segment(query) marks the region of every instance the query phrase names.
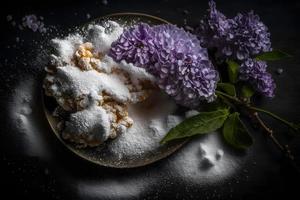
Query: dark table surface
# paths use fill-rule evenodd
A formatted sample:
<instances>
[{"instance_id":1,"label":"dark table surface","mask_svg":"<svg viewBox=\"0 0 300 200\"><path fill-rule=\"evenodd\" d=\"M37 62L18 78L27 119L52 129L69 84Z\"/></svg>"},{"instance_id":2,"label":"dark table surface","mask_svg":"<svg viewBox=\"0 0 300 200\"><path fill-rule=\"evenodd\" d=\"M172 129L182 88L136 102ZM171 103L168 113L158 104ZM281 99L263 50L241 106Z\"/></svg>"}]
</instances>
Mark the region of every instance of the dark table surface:
<instances>
[{"instance_id":1,"label":"dark table surface","mask_svg":"<svg viewBox=\"0 0 300 200\"><path fill-rule=\"evenodd\" d=\"M162 0L140 1L108 0L107 4L102 1L71 1L55 0L47 2L25 0L20 4L15 1L10 1L5 5L1 5L0 20L0 44L1 48L0 57L0 107L1 117L0 129L1 139L0 152L1 168L0 173L1 195L7 194L16 197L40 197L52 199L227 199L288 198L298 193L299 175L284 158L269 140L259 130L252 130L252 134L255 139L255 144L247 152L237 152L228 148L222 143L224 151L233 158L219 178L209 178L203 171L199 173L194 169L195 165L186 158L194 159L193 152L201 139L191 142L170 157L145 167L130 169L116 169L101 167L80 159L67 150L55 137L45 119L41 104L41 82L44 75L43 68L45 63L39 59L49 39L68 33L70 28L81 25L95 18L108 14L120 12L140 12L158 16L180 26L195 26L207 8L207 1L180 1ZM272 33L273 48L284 50L295 56L291 59L269 64L269 70L273 73L277 84L276 96L273 100L263 99L258 100L259 105L274 111L280 115L295 121L299 121L300 107L299 101L300 97L300 35L299 16L300 2L283 0L257 0L249 1L227 0L217 2L217 7L229 16L252 9L259 14ZM17 25L21 22L22 17L29 14L34 14L45 17L43 21L50 31L45 34L36 33L29 30L21 30L7 21L7 15L12 16ZM287 136L287 129L276 122L266 118L268 124L274 128L276 136L289 145L295 156L296 165L300 165L300 139ZM283 68L283 74L278 75L274 72L279 68ZM234 172L226 176L226 170ZM16 116L16 112L25 114Z\"/></svg>"}]
</instances>

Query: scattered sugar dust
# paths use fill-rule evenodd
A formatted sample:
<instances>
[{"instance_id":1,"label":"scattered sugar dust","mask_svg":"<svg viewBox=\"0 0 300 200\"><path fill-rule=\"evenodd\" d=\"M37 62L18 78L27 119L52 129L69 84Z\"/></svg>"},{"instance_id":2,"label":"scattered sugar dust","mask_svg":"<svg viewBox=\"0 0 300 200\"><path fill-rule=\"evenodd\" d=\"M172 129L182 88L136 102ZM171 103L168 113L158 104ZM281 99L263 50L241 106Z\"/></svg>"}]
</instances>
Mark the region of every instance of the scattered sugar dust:
<instances>
[{"instance_id":1,"label":"scattered sugar dust","mask_svg":"<svg viewBox=\"0 0 300 200\"><path fill-rule=\"evenodd\" d=\"M133 171L128 170L125 176L118 177L117 175L109 178L105 178L101 180L88 181L88 180L75 183L79 197L86 198L115 199L138 199L148 191L157 192L157 198L159 198L159 193L167 191L173 185L181 185L187 187L181 189L173 194L176 195L181 191L185 193L189 191L189 185L193 184L193 187L199 187L198 191L205 191L205 188L211 188L222 183L233 180L234 175L242 171L248 157L236 155L228 145L224 144L220 133L215 132L210 134L204 135L193 140L162 162L156 164L152 167L147 167L143 173L134 173L134 168ZM202 198L213 199L213 195L219 195L215 190L210 193L203 193ZM192 194L187 194L187 199L190 199Z\"/></svg>"},{"instance_id":2,"label":"scattered sugar dust","mask_svg":"<svg viewBox=\"0 0 300 200\"><path fill-rule=\"evenodd\" d=\"M100 181L87 181L83 183L79 183L77 186L77 190L80 198L85 199L87 198L92 199L136 199L140 196L152 186L156 182L153 178L149 177L145 178L132 176L134 177L128 178L120 178L116 180L109 179Z\"/></svg>"},{"instance_id":3,"label":"scattered sugar dust","mask_svg":"<svg viewBox=\"0 0 300 200\"><path fill-rule=\"evenodd\" d=\"M28 79L23 81L15 88L10 104L9 103L10 110L10 120L14 123L17 130L12 132L14 135L11 137L22 138L22 144L24 150L23 153L27 154L30 156L37 156L42 158L46 158L49 156L49 152L47 150L47 142L43 137L42 133L37 125L39 121L34 110L43 108L37 108L36 99L40 91L37 91L38 85L37 81L33 79Z\"/></svg>"},{"instance_id":4,"label":"scattered sugar dust","mask_svg":"<svg viewBox=\"0 0 300 200\"><path fill-rule=\"evenodd\" d=\"M113 21L108 21L108 23L104 23L103 25L89 25L88 30L88 34L87 38L94 46L96 51L104 53L108 52L111 46L112 42L116 41L123 31L123 27L121 26L117 23ZM108 33L109 30L109 35Z\"/></svg>"},{"instance_id":5,"label":"scattered sugar dust","mask_svg":"<svg viewBox=\"0 0 300 200\"><path fill-rule=\"evenodd\" d=\"M235 154L232 150L231 147L224 143L222 136L218 131L213 133L207 134L194 139L183 147L179 152L172 156L168 159L168 163L165 170L170 171L174 177L178 177L181 181L192 182L196 184L203 185L208 185L217 183L222 182L231 177L235 173L240 170L241 164L246 160L245 156Z\"/></svg>"}]
</instances>

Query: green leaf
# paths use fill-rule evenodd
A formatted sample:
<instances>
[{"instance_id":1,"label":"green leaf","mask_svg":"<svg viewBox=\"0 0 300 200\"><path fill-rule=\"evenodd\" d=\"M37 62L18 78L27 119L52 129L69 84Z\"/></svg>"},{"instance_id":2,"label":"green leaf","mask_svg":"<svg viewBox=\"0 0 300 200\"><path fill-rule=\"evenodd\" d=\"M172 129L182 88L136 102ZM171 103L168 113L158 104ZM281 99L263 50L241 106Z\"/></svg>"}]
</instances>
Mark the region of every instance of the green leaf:
<instances>
[{"instance_id":1,"label":"green leaf","mask_svg":"<svg viewBox=\"0 0 300 200\"><path fill-rule=\"evenodd\" d=\"M241 94L243 97L250 98L255 92L252 87L246 84L247 85L243 85L241 89Z\"/></svg>"},{"instance_id":2,"label":"green leaf","mask_svg":"<svg viewBox=\"0 0 300 200\"><path fill-rule=\"evenodd\" d=\"M230 60L226 62L228 66L228 73L229 79L231 83L236 83L237 81L239 68L239 64L231 60Z\"/></svg>"},{"instance_id":3,"label":"green leaf","mask_svg":"<svg viewBox=\"0 0 300 200\"><path fill-rule=\"evenodd\" d=\"M220 109L215 111L209 112L202 112L197 115L187 119L175 127L171 129L163 139L160 143L165 143L172 140L182 138L188 137L199 134L203 134L211 132L216 130L220 128L224 123L229 114L229 113L228 109Z\"/></svg>"},{"instance_id":4,"label":"green leaf","mask_svg":"<svg viewBox=\"0 0 300 200\"><path fill-rule=\"evenodd\" d=\"M233 84L229 83L218 83L217 86L218 88L231 96L236 96L236 92L235 87Z\"/></svg>"},{"instance_id":5,"label":"green leaf","mask_svg":"<svg viewBox=\"0 0 300 200\"><path fill-rule=\"evenodd\" d=\"M286 58L291 58L292 56L282 51L278 50L272 50L274 51L266 52L265 52L255 57L257 58L254 59L265 61L273 61L280 60Z\"/></svg>"},{"instance_id":6,"label":"green leaf","mask_svg":"<svg viewBox=\"0 0 300 200\"><path fill-rule=\"evenodd\" d=\"M244 149L252 145L253 144L253 140L249 134L247 129L244 124L240 119L239 117L239 113L235 112L228 117L224 124L223 129L223 135L226 141L227 142L231 145L237 148Z\"/></svg>"}]
</instances>

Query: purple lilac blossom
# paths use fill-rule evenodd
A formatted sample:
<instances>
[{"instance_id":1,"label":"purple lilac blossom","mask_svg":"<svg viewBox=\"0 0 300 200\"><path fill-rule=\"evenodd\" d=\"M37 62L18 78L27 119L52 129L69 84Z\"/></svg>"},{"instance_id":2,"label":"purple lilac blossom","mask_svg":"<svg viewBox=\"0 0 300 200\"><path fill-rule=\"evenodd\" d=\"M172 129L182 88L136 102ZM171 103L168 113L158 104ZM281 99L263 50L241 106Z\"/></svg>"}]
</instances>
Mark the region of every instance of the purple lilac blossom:
<instances>
[{"instance_id":1,"label":"purple lilac blossom","mask_svg":"<svg viewBox=\"0 0 300 200\"><path fill-rule=\"evenodd\" d=\"M215 97L215 91L218 80L219 80L218 73L213 67L208 57L207 49L200 47L200 42L197 37L173 25L159 25L152 27L147 27L147 32L139 25L128 30L133 33L124 32L117 41L113 43L109 54L117 61L124 60L139 67L143 67L150 73L156 76L158 86L168 94L175 99L177 103L187 107L195 107L203 100L212 101ZM137 57L136 53L139 46L137 44L143 44L143 49ZM146 33L146 37L142 34ZM144 37L136 37L142 35Z\"/></svg>"},{"instance_id":2,"label":"purple lilac blossom","mask_svg":"<svg viewBox=\"0 0 300 200\"><path fill-rule=\"evenodd\" d=\"M160 88L166 91L166 93L175 98L178 103L185 106L194 107L198 105L201 100L205 100L210 101L214 100L216 87L218 79L218 73L213 67L208 57L207 49L200 47L200 42L195 35L193 35L173 25L160 25L152 27L156 34L155 40L156 50L156 61L152 69L152 73L158 77L158 84Z\"/></svg>"},{"instance_id":3,"label":"purple lilac blossom","mask_svg":"<svg viewBox=\"0 0 300 200\"><path fill-rule=\"evenodd\" d=\"M222 52L222 49L226 46L226 42L227 40L231 40L233 36L231 35L230 30L233 23L233 20L229 19L223 14L216 9L216 5L214 1L210 1L209 4L208 14L204 16L204 17L200 22L199 26L196 31L197 31L198 37L202 45L207 48L218 48L217 50L221 52Z\"/></svg>"},{"instance_id":4,"label":"purple lilac blossom","mask_svg":"<svg viewBox=\"0 0 300 200\"><path fill-rule=\"evenodd\" d=\"M271 47L270 34L267 27L260 20L259 16L255 15L253 11L252 11L244 15L239 13L234 19L234 24L232 29L233 31L232 33L234 37L233 41L230 45L233 52L233 56L239 60L243 60L261 53L271 51Z\"/></svg>"},{"instance_id":5,"label":"purple lilac blossom","mask_svg":"<svg viewBox=\"0 0 300 200\"><path fill-rule=\"evenodd\" d=\"M232 59L237 60L241 63L240 72L240 79L251 83L255 87L257 91L268 97L273 97L274 95L275 84L271 75L266 70L267 66L265 62L257 61L250 59L261 53L271 51L271 47L270 34L267 27L261 22L258 16L253 13L253 11L246 14L238 14L232 19L228 18L216 9L216 5L214 1L210 1L209 4L208 14L200 22L199 28L197 30L199 40L204 47L214 50L216 58L223 60L224 59Z\"/></svg>"},{"instance_id":6,"label":"purple lilac blossom","mask_svg":"<svg viewBox=\"0 0 300 200\"><path fill-rule=\"evenodd\" d=\"M153 42L154 36L154 32L152 28L147 24L141 23L124 31L118 39L117 41L113 42L109 55L117 61L125 60L126 62L135 64L136 66L140 67L148 65L152 58L154 53L154 46Z\"/></svg>"},{"instance_id":7,"label":"purple lilac blossom","mask_svg":"<svg viewBox=\"0 0 300 200\"><path fill-rule=\"evenodd\" d=\"M259 61L251 59L247 59L244 63L241 64L240 69L240 74L239 76L240 80L248 81L256 90L265 96L270 97L274 97L274 91L276 87L275 83L271 75L271 74L266 71L267 66L266 62L262 61Z\"/></svg>"},{"instance_id":8,"label":"purple lilac blossom","mask_svg":"<svg viewBox=\"0 0 300 200\"><path fill-rule=\"evenodd\" d=\"M267 27L260 21L259 16L254 14L253 11L246 14L242 14L240 13L232 19L228 18L223 14L216 9L216 5L214 1L210 1L209 4L208 14L200 22L199 28L197 29L197 33L201 42L204 47L211 48L216 48L216 57L223 59L230 58L232 59L243 60L261 53L263 52L272 51L271 47L270 34Z\"/></svg>"}]
</instances>

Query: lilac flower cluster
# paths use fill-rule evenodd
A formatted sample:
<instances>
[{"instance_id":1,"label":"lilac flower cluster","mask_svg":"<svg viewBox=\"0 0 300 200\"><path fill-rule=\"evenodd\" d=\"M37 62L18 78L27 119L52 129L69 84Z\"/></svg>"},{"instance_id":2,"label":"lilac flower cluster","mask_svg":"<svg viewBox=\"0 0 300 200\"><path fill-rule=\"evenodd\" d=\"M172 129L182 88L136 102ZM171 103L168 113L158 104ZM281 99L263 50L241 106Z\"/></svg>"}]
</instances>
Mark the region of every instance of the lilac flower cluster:
<instances>
[{"instance_id":1,"label":"lilac flower cluster","mask_svg":"<svg viewBox=\"0 0 300 200\"><path fill-rule=\"evenodd\" d=\"M240 65L240 78L241 80L248 81L255 87L257 91L264 95L268 97L274 97L274 91L276 86L273 79L272 78L271 74L266 71L267 66L265 61L259 61L251 59L248 59Z\"/></svg>"},{"instance_id":2,"label":"lilac flower cluster","mask_svg":"<svg viewBox=\"0 0 300 200\"><path fill-rule=\"evenodd\" d=\"M239 13L234 19L234 25L233 29L234 41L238 42L232 42L231 47L236 54L236 58L240 60L246 59L252 56L257 55L261 53L271 51L271 47L270 34L267 27L260 20L258 15L255 15L252 11L244 15Z\"/></svg>"},{"instance_id":3,"label":"lilac flower cluster","mask_svg":"<svg viewBox=\"0 0 300 200\"><path fill-rule=\"evenodd\" d=\"M216 9L216 5L214 1L210 1L209 6L208 13L203 20L201 20L199 28L196 30L200 41L203 46L215 50L215 56L219 59L232 59L236 60L240 63L242 63L240 69L240 80L249 81L259 92L268 97L273 97L274 95L275 84L270 73L265 72L267 66L265 62L251 60L252 58L261 53L271 51L271 47L270 34L267 27L262 23L257 15L255 15L252 11L244 15L239 13L232 19L228 18Z\"/></svg>"},{"instance_id":4,"label":"lilac flower cluster","mask_svg":"<svg viewBox=\"0 0 300 200\"><path fill-rule=\"evenodd\" d=\"M153 27L156 33L155 42L157 51L155 55L155 63L152 70L150 70L157 74L159 87L165 90L167 94L173 96L180 104L191 107L197 106L200 102L202 100L212 101L215 96L215 90L218 79L218 73L213 67L208 57L207 49L200 47L200 42L195 35L193 35L173 25L162 25Z\"/></svg>"},{"instance_id":5,"label":"lilac flower cluster","mask_svg":"<svg viewBox=\"0 0 300 200\"><path fill-rule=\"evenodd\" d=\"M267 27L260 21L259 16L254 14L252 11L244 15L239 13L234 18L230 19L216 9L216 5L214 1L210 1L209 6L208 13L203 20L201 20L197 32L202 45L208 48L216 48L216 55L220 58L230 58L239 60L243 60L263 52L271 51L271 47L270 34Z\"/></svg>"},{"instance_id":6,"label":"lilac flower cluster","mask_svg":"<svg viewBox=\"0 0 300 200\"><path fill-rule=\"evenodd\" d=\"M155 34L152 28L147 24L143 23L125 30L120 36L119 39L112 44L110 52L110 56L114 58L117 61L125 60L126 62L131 63L139 67L145 66L150 64L152 58L154 53L154 38Z\"/></svg>"},{"instance_id":7,"label":"lilac flower cluster","mask_svg":"<svg viewBox=\"0 0 300 200\"><path fill-rule=\"evenodd\" d=\"M218 73L213 67L208 57L207 49L200 47L200 42L197 37L173 25L159 25L151 27L145 24L139 24L123 32L123 33L112 45L109 55L117 61L124 60L137 66L142 67L157 77L158 86L175 99L178 104L189 107L195 107L203 100L211 101L214 99L216 86L219 79Z\"/></svg>"},{"instance_id":8,"label":"lilac flower cluster","mask_svg":"<svg viewBox=\"0 0 300 200\"><path fill-rule=\"evenodd\" d=\"M219 56L224 55L230 56L233 54L231 50L228 46L228 42L226 41L230 41L234 38L233 37L232 33L230 32L232 27L233 21L232 19L227 19L227 17L216 9L216 5L214 1L210 1L209 4L208 14L201 20L198 28L196 31L199 37L201 44L202 45L207 48L216 48L218 57Z\"/></svg>"}]
</instances>

